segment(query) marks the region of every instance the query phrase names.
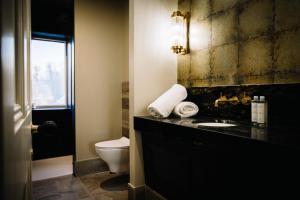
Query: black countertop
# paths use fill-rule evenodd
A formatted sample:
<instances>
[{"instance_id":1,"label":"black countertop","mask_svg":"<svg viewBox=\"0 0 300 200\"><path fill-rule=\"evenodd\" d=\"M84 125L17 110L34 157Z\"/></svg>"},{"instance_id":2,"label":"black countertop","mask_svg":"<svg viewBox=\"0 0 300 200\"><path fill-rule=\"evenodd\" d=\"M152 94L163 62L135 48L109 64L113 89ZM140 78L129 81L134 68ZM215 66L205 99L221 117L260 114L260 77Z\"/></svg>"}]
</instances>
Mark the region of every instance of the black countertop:
<instances>
[{"instance_id":1,"label":"black countertop","mask_svg":"<svg viewBox=\"0 0 300 200\"><path fill-rule=\"evenodd\" d=\"M186 118L176 118L174 117L162 119L154 118L150 116L142 116L138 117L134 117L134 128L137 130L146 130L149 128L156 126L164 126L164 128L184 128L185 132L191 131L195 132L195 131L199 130L199 134L208 133L215 134L222 134L222 136L228 136L241 138L243 139L272 144L280 145L298 149L300 149L300 126L295 125L295 126L280 124L269 126L266 128L261 128L253 126L249 122L239 121L227 119L220 119L208 117ZM224 122L224 120L228 123L232 123L236 125L231 127L216 127L200 126L196 123L207 122Z\"/></svg>"}]
</instances>

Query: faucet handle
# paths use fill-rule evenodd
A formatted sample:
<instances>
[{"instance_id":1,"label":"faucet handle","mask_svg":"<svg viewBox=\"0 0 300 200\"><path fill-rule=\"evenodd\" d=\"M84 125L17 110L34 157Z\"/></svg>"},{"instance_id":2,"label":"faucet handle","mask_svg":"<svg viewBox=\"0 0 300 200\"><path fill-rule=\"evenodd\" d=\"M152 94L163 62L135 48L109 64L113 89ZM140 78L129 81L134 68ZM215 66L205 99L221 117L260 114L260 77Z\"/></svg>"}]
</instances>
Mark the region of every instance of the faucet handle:
<instances>
[{"instance_id":1,"label":"faucet handle","mask_svg":"<svg viewBox=\"0 0 300 200\"><path fill-rule=\"evenodd\" d=\"M250 96L246 95L246 91L245 93L244 91L243 96L241 100L241 103L244 105L250 105L251 104L251 100L252 100Z\"/></svg>"},{"instance_id":2,"label":"faucet handle","mask_svg":"<svg viewBox=\"0 0 300 200\"><path fill-rule=\"evenodd\" d=\"M214 105L215 107L219 107L219 103L224 103L228 101L227 97L225 95L224 97L221 91L220 93L220 97L219 98L215 100L215 104Z\"/></svg>"},{"instance_id":3,"label":"faucet handle","mask_svg":"<svg viewBox=\"0 0 300 200\"><path fill-rule=\"evenodd\" d=\"M231 104L235 105L239 104L240 101L239 100L237 96L234 96L228 99L228 100Z\"/></svg>"},{"instance_id":4,"label":"faucet handle","mask_svg":"<svg viewBox=\"0 0 300 200\"><path fill-rule=\"evenodd\" d=\"M224 95L222 94L224 93L220 92L220 96L219 99L223 101L226 101L227 99L228 98Z\"/></svg>"}]
</instances>

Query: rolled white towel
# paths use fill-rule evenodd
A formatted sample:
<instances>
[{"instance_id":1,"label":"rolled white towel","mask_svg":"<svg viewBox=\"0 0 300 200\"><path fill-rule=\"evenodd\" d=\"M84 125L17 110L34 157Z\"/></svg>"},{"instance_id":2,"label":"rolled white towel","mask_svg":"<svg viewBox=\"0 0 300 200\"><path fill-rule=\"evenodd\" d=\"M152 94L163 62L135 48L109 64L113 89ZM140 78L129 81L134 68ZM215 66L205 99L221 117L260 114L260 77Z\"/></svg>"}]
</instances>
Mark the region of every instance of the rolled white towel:
<instances>
[{"instance_id":1,"label":"rolled white towel","mask_svg":"<svg viewBox=\"0 0 300 200\"><path fill-rule=\"evenodd\" d=\"M187 92L185 87L179 84L174 84L173 86L159 97L152 103L147 107L147 110L151 116L158 118L165 118L169 116L176 105L182 101L187 97Z\"/></svg>"},{"instance_id":2,"label":"rolled white towel","mask_svg":"<svg viewBox=\"0 0 300 200\"><path fill-rule=\"evenodd\" d=\"M189 117L193 116L197 114L199 110L198 106L192 102L191 102L186 101L182 102L176 105L173 111L174 114L182 118Z\"/></svg>"}]
</instances>

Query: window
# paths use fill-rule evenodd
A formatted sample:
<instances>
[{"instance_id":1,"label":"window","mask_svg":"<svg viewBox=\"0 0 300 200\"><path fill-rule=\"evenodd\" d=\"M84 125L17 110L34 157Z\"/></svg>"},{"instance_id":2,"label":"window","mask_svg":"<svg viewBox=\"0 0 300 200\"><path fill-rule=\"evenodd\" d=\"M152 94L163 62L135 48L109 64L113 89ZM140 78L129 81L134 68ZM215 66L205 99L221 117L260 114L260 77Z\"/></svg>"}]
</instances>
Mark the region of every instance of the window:
<instances>
[{"instance_id":1,"label":"window","mask_svg":"<svg viewBox=\"0 0 300 200\"><path fill-rule=\"evenodd\" d=\"M66 55L67 49L67 43L63 41L59 41L41 40L34 39L32 42L31 72L32 78L32 100L33 108L61 107L67 107L68 97L68 93L67 89L68 83L68 78L67 59Z\"/></svg>"}]
</instances>

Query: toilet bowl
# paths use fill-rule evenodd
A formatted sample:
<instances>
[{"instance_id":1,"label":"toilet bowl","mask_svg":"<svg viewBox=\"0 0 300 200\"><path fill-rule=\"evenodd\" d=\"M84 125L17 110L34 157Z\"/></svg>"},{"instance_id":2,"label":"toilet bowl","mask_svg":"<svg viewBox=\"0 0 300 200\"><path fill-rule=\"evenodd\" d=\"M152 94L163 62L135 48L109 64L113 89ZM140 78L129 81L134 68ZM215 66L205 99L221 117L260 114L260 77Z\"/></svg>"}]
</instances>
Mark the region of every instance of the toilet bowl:
<instances>
[{"instance_id":1,"label":"toilet bowl","mask_svg":"<svg viewBox=\"0 0 300 200\"><path fill-rule=\"evenodd\" d=\"M105 161L108 165L110 171L114 173L123 173L128 172L129 168L129 139L125 137L121 137L120 139L100 142L95 144L96 151L100 158Z\"/></svg>"}]
</instances>

